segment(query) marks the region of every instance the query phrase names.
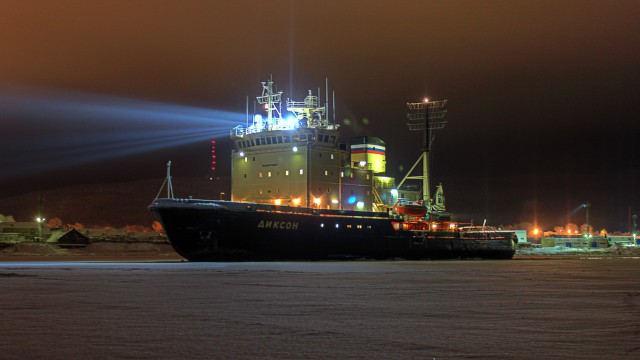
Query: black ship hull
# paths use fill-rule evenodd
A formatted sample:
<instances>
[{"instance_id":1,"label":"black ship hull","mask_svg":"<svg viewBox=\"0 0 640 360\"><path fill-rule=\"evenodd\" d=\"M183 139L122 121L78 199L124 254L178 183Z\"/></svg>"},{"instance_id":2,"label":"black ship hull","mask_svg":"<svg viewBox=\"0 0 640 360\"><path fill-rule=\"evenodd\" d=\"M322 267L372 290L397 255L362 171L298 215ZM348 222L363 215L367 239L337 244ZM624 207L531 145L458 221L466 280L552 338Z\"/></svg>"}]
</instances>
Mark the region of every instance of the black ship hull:
<instances>
[{"instance_id":1,"label":"black ship hull","mask_svg":"<svg viewBox=\"0 0 640 360\"><path fill-rule=\"evenodd\" d=\"M383 213L335 210L327 210L224 201L188 199L157 199L148 207L158 216L173 247L178 254L191 261L264 261L289 260L357 259L361 258L384 259L487 258L511 259L515 252L515 237L513 233L467 232L446 229L430 231L402 230L402 220L396 220Z\"/></svg>"}]
</instances>

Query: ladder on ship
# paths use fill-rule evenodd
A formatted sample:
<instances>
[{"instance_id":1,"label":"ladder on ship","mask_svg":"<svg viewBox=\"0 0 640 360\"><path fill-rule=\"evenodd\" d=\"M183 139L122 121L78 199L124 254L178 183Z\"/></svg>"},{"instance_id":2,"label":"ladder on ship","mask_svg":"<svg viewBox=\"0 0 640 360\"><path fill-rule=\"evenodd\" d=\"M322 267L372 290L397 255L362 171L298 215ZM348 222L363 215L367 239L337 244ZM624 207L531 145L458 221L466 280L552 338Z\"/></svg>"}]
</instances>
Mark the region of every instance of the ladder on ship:
<instances>
[{"instance_id":1,"label":"ladder on ship","mask_svg":"<svg viewBox=\"0 0 640 360\"><path fill-rule=\"evenodd\" d=\"M372 204L372 210L376 212L386 212L389 210L390 206L383 201L377 189L374 186L373 191L374 200Z\"/></svg>"}]
</instances>

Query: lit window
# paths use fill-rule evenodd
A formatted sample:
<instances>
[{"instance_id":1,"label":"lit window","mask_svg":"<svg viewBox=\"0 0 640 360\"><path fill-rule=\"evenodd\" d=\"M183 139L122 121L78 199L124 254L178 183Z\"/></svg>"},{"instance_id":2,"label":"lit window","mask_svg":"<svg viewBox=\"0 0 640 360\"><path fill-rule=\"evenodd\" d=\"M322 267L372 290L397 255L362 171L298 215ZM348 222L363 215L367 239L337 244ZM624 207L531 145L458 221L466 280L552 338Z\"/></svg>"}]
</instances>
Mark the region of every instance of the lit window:
<instances>
[{"instance_id":1,"label":"lit window","mask_svg":"<svg viewBox=\"0 0 640 360\"><path fill-rule=\"evenodd\" d=\"M273 176L271 175L273 174L269 171L267 175L269 177Z\"/></svg>"},{"instance_id":2,"label":"lit window","mask_svg":"<svg viewBox=\"0 0 640 360\"><path fill-rule=\"evenodd\" d=\"M245 163L248 162L248 158L246 157L244 157L244 161Z\"/></svg>"},{"instance_id":3,"label":"lit window","mask_svg":"<svg viewBox=\"0 0 640 360\"><path fill-rule=\"evenodd\" d=\"M334 154L331 154L330 157L333 161L334 158Z\"/></svg>"},{"instance_id":4,"label":"lit window","mask_svg":"<svg viewBox=\"0 0 640 360\"><path fill-rule=\"evenodd\" d=\"M344 177L344 172L340 172L340 177Z\"/></svg>"},{"instance_id":5,"label":"lit window","mask_svg":"<svg viewBox=\"0 0 640 360\"><path fill-rule=\"evenodd\" d=\"M262 178L263 177L263 173L261 172L259 172L259 177Z\"/></svg>"},{"instance_id":6,"label":"lit window","mask_svg":"<svg viewBox=\"0 0 640 360\"><path fill-rule=\"evenodd\" d=\"M289 176L289 170L286 170L285 173L286 176Z\"/></svg>"},{"instance_id":7,"label":"lit window","mask_svg":"<svg viewBox=\"0 0 640 360\"><path fill-rule=\"evenodd\" d=\"M325 177L326 176L328 175L328 171L326 169L324 172Z\"/></svg>"},{"instance_id":8,"label":"lit window","mask_svg":"<svg viewBox=\"0 0 640 360\"><path fill-rule=\"evenodd\" d=\"M303 175L304 171L303 173L303 169L300 169L299 174L302 175Z\"/></svg>"}]
</instances>

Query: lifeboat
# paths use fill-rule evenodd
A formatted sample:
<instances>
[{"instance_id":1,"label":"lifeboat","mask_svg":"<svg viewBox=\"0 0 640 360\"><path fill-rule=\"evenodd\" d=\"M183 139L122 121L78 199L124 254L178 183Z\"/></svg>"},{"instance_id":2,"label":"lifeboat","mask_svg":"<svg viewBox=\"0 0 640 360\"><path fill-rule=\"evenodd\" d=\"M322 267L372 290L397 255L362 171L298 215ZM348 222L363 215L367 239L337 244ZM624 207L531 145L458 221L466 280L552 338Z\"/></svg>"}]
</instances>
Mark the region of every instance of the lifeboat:
<instances>
[{"instance_id":1,"label":"lifeboat","mask_svg":"<svg viewBox=\"0 0 640 360\"><path fill-rule=\"evenodd\" d=\"M420 218L426 215L428 210L425 204L421 202L408 203L404 203L399 200L393 207L393 211L401 215Z\"/></svg>"}]
</instances>

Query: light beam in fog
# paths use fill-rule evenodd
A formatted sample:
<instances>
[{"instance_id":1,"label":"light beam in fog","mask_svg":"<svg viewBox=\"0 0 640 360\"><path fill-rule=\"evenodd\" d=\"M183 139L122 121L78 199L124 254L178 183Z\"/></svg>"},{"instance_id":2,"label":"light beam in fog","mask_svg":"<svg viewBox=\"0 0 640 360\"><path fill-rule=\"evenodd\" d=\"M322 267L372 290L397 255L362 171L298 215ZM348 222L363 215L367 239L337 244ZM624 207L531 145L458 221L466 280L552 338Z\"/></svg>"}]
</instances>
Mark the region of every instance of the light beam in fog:
<instances>
[{"instance_id":1,"label":"light beam in fog","mask_svg":"<svg viewBox=\"0 0 640 360\"><path fill-rule=\"evenodd\" d=\"M37 89L0 89L0 113L3 129L12 135L2 146L0 164L5 177L18 177L51 170L111 159L209 140L227 134L230 128L244 122L245 115L232 112L108 96Z\"/></svg>"}]
</instances>

